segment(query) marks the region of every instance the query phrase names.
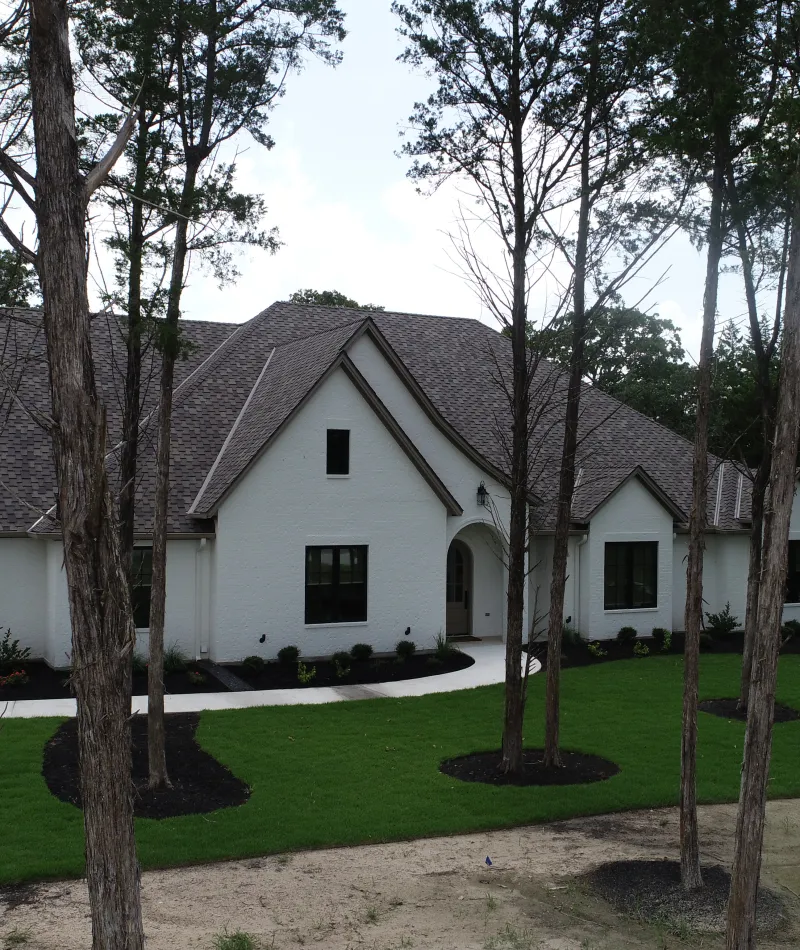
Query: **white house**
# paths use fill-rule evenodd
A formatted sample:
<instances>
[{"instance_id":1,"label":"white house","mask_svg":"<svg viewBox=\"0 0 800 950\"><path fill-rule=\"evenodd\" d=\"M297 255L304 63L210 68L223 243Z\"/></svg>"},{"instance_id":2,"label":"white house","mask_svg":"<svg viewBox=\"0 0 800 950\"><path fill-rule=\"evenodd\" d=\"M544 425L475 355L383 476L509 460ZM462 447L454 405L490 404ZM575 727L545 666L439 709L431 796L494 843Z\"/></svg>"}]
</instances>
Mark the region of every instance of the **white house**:
<instances>
[{"instance_id":1,"label":"white house","mask_svg":"<svg viewBox=\"0 0 800 950\"><path fill-rule=\"evenodd\" d=\"M243 325L185 321L190 356L179 368L175 393L167 597L166 638L196 657L233 662L253 653L272 658L283 645L295 644L308 656L325 655L363 641L388 652L407 631L420 648L432 646L438 634L503 637L506 578L504 547L509 515L507 440L510 344L479 321L277 303ZM590 639L613 637L621 625L681 629L685 590L686 516L691 490L691 444L588 385L583 396L580 471L574 506L565 617ZM70 628L49 443L22 407L47 406L47 377L39 314L9 310L0 316L5 380L18 380L16 398L2 401L5 424L0 431L0 623L54 667L69 664ZM536 424L531 455L529 619L547 612L552 551L552 504L562 433L564 379L559 370L542 366L534 386ZM704 594L710 611L729 603L743 620L749 532L749 483L737 467L713 459ZM138 487L135 612L141 640L146 646L154 463L152 396L146 402ZM120 417L121 331L115 317L98 316L93 327L98 387L109 409L112 470ZM794 511L786 615L800 617L800 510Z\"/></svg>"}]
</instances>

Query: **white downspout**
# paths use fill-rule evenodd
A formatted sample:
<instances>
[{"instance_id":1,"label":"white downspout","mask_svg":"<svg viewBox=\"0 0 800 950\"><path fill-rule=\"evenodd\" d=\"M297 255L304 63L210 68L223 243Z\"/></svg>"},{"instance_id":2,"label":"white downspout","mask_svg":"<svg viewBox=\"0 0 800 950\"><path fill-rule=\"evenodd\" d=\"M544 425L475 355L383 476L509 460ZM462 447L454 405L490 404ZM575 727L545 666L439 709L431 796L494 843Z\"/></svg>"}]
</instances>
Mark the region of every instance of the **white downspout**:
<instances>
[{"instance_id":1,"label":"white downspout","mask_svg":"<svg viewBox=\"0 0 800 950\"><path fill-rule=\"evenodd\" d=\"M588 531L578 542L575 549L575 581L576 597L575 612L576 620L575 629L582 634L581 625L581 577L580 564L581 548L585 545L589 537Z\"/></svg>"}]
</instances>

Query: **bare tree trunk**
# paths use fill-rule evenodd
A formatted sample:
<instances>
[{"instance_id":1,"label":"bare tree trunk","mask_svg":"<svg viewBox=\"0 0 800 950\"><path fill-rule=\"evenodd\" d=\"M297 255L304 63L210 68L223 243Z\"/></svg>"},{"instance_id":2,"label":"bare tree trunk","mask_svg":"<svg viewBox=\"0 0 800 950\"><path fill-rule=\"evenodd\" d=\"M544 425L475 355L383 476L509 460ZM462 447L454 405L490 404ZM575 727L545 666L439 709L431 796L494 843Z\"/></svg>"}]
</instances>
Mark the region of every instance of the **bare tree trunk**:
<instances>
[{"instance_id":1,"label":"bare tree trunk","mask_svg":"<svg viewBox=\"0 0 800 950\"><path fill-rule=\"evenodd\" d=\"M595 45L592 53L583 119L580 166L581 192L575 255L573 305L572 344L555 528L549 611L546 688L544 766L560 768L560 681L563 620L572 501L575 487L575 462L577 449L580 400L584 361L584 349L587 327L586 291L587 257L591 206L590 185L591 137L593 119L593 92L598 63L597 33L602 4L598 3L595 21Z\"/></svg>"},{"instance_id":2,"label":"bare tree trunk","mask_svg":"<svg viewBox=\"0 0 800 950\"><path fill-rule=\"evenodd\" d=\"M134 635L129 594L120 561L114 509L105 466L106 432L104 413L97 399L93 370L86 280L85 231L87 193L78 158L67 8L65 0L32 0L30 22L30 80L37 168L38 267L43 297L54 427L52 433L73 639L73 681L76 693L81 786L86 844L86 870L91 910L94 950L141 950L144 946L141 915L139 870L135 850L132 800L130 734L130 657Z\"/></svg>"},{"instance_id":3,"label":"bare tree trunk","mask_svg":"<svg viewBox=\"0 0 800 950\"><path fill-rule=\"evenodd\" d=\"M763 455L753 483L751 498L751 534L750 539L744 639L739 701L736 707L746 711L749 700L752 662L758 613L760 587L761 583L763 526L765 495L771 464L771 439L764 442Z\"/></svg>"},{"instance_id":4,"label":"bare tree trunk","mask_svg":"<svg viewBox=\"0 0 800 950\"><path fill-rule=\"evenodd\" d=\"M141 405L141 287L144 248L143 229L144 212L142 203L134 198L131 210L131 222L128 255L129 262L126 348L127 356L122 448L120 462L120 522L119 527L121 560L128 583L132 584L132 562L135 528L135 498L138 452L138 440ZM138 121L136 151L136 173L133 190L135 197L143 194L147 167L147 145L148 131L146 118L142 110Z\"/></svg>"},{"instance_id":5,"label":"bare tree trunk","mask_svg":"<svg viewBox=\"0 0 800 950\"><path fill-rule=\"evenodd\" d=\"M762 579L750 688L750 695L727 922L726 950L752 950L755 946L756 909L765 816L766 796L771 748L781 622L785 592L789 528L796 480L796 465L800 411L800 196L795 199L787 288L787 294L772 469L769 490L769 507L765 514Z\"/></svg>"},{"instance_id":6,"label":"bare tree trunk","mask_svg":"<svg viewBox=\"0 0 800 950\"><path fill-rule=\"evenodd\" d=\"M522 670L522 650L526 576L525 556L527 537L527 527L529 392L529 371L526 326L526 282L527 232L522 131L523 122L519 96L520 59L522 50L519 28L519 5L514 8L512 67L515 80L510 91L512 117L512 154L514 181L514 221L512 331L513 380L512 401L512 452L511 465L506 644L505 697L501 771L517 775L523 770L523 743L524 697Z\"/></svg>"},{"instance_id":7,"label":"bare tree trunk","mask_svg":"<svg viewBox=\"0 0 800 950\"><path fill-rule=\"evenodd\" d=\"M168 508L170 476L170 444L174 366L179 350L179 318L187 251L188 221L195 190L197 166L187 164L180 206L180 216L177 223L163 340L162 365L158 422L157 465L153 534L151 603L149 639L148 694L148 743L149 787L157 788L169 786L165 749L163 665L166 591Z\"/></svg>"},{"instance_id":8,"label":"bare tree trunk","mask_svg":"<svg viewBox=\"0 0 800 950\"><path fill-rule=\"evenodd\" d=\"M722 212L724 192L724 167L718 156L714 167L708 235L708 251L704 298L702 338L698 370L696 423L693 459L692 503L690 514L686 604L684 621L685 639L683 712L681 752L680 831L681 857L681 878L684 887L689 890L702 886L697 815L696 783L697 717L699 674L699 654L703 601L703 559L707 518L708 439L710 411L711 377L719 272L723 241Z\"/></svg>"}]
</instances>

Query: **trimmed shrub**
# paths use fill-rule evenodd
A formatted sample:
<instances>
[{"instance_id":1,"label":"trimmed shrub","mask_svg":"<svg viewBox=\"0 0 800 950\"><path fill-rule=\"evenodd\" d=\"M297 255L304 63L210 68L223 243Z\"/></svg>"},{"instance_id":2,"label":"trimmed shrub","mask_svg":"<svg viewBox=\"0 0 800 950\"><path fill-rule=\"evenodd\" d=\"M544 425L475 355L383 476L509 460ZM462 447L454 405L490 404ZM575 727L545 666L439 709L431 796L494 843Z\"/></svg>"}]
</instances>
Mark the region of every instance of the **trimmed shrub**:
<instances>
[{"instance_id":1,"label":"trimmed shrub","mask_svg":"<svg viewBox=\"0 0 800 950\"><path fill-rule=\"evenodd\" d=\"M184 652L179 648L177 644L174 644L164 651L163 664L165 675L181 673L186 670L188 663L188 658Z\"/></svg>"},{"instance_id":2,"label":"trimmed shrub","mask_svg":"<svg viewBox=\"0 0 800 950\"><path fill-rule=\"evenodd\" d=\"M623 626L618 632L616 636L616 642L623 644L630 644L635 642L638 635L636 628L629 626Z\"/></svg>"},{"instance_id":3,"label":"trimmed shrub","mask_svg":"<svg viewBox=\"0 0 800 950\"><path fill-rule=\"evenodd\" d=\"M342 679L348 676L351 671L351 657L348 651L337 651L332 656L332 661L335 670L335 674L338 679Z\"/></svg>"},{"instance_id":4,"label":"trimmed shrub","mask_svg":"<svg viewBox=\"0 0 800 950\"><path fill-rule=\"evenodd\" d=\"M373 652L373 648L370 644L357 643L350 649L350 655L353 660L360 662L367 662L372 656Z\"/></svg>"},{"instance_id":5,"label":"trimmed shrub","mask_svg":"<svg viewBox=\"0 0 800 950\"><path fill-rule=\"evenodd\" d=\"M399 659L404 661L411 657L415 653L416 645L413 641L404 639L398 642L396 646L396 653Z\"/></svg>"},{"instance_id":6,"label":"trimmed shrub","mask_svg":"<svg viewBox=\"0 0 800 950\"><path fill-rule=\"evenodd\" d=\"M298 662L300 655L299 648L293 645L289 645L280 649L277 654L279 662L284 665L291 665Z\"/></svg>"},{"instance_id":7,"label":"trimmed shrub","mask_svg":"<svg viewBox=\"0 0 800 950\"><path fill-rule=\"evenodd\" d=\"M652 637L656 647L661 652L669 652L672 644L672 631L665 628L659 628L657 627L652 629Z\"/></svg>"},{"instance_id":8,"label":"trimmed shrub","mask_svg":"<svg viewBox=\"0 0 800 950\"><path fill-rule=\"evenodd\" d=\"M730 608L730 603L728 601L723 610L717 613L706 613L707 629L709 634L714 638L723 640L729 638L732 633L740 626L738 618L733 615Z\"/></svg>"},{"instance_id":9,"label":"trimmed shrub","mask_svg":"<svg viewBox=\"0 0 800 950\"><path fill-rule=\"evenodd\" d=\"M245 671L255 675L260 674L266 668L266 661L261 656L255 655L251 655L244 658L242 665Z\"/></svg>"}]
</instances>

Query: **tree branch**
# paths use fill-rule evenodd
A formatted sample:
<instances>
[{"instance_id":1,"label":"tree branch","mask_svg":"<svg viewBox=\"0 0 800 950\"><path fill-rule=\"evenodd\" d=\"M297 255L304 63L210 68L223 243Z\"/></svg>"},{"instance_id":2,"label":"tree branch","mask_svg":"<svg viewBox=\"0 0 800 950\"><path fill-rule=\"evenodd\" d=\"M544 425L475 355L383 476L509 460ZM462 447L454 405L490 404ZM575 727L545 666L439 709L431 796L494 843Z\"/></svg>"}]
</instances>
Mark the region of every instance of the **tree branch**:
<instances>
[{"instance_id":1,"label":"tree branch","mask_svg":"<svg viewBox=\"0 0 800 950\"><path fill-rule=\"evenodd\" d=\"M100 185L105 181L113 167L124 151L132 134L139 115L139 111L135 104L120 129L118 135L106 154L87 175L85 187L87 200Z\"/></svg>"}]
</instances>

